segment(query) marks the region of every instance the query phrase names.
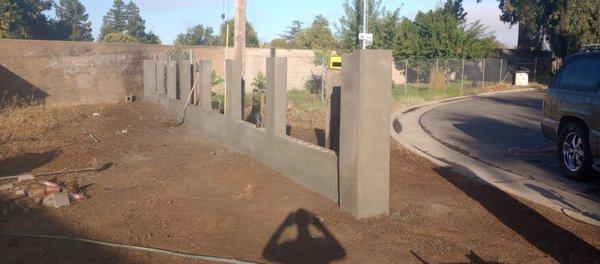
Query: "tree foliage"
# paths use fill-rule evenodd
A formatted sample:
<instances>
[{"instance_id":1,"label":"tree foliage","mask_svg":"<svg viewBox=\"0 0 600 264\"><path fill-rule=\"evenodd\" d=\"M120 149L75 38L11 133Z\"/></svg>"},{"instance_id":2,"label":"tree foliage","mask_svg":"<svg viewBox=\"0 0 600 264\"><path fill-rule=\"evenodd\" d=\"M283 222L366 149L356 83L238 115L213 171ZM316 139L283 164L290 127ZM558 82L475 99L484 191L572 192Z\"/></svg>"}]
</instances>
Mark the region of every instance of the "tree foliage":
<instances>
[{"instance_id":1,"label":"tree foliage","mask_svg":"<svg viewBox=\"0 0 600 264\"><path fill-rule=\"evenodd\" d=\"M43 13L44 11L52 9L52 0L2 0L0 3L0 38L27 39L46 39L51 37L51 30L48 19Z\"/></svg>"},{"instance_id":2,"label":"tree foliage","mask_svg":"<svg viewBox=\"0 0 600 264\"><path fill-rule=\"evenodd\" d=\"M293 47L297 44L295 44L298 34L303 30L302 26L304 26L302 22L298 20L294 20L293 22L292 20L292 24L285 33L280 35L283 39L287 40L288 44L288 47Z\"/></svg>"},{"instance_id":3,"label":"tree foliage","mask_svg":"<svg viewBox=\"0 0 600 264\"><path fill-rule=\"evenodd\" d=\"M220 30L220 34L215 39L214 44L224 46L226 45L226 34L227 30L226 29L228 23L229 27L229 45L230 47L234 46L234 40L235 24L233 19L231 19L226 21L221 25ZM246 21L246 47L259 47L260 45L257 33L250 22Z\"/></svg>"},{"instance_id":4,"label":"tree foliage","mask_svg":"<svg viewBox=\"0 0 600 264\"><path fill-rule=\"evenodd\" d=\"M134 43L155 44L160 44L160 38L152 32L146 33L145 20L140 16L140 11L136 4L131 0L126 6L122 0L114 0L113 6L104 17L102 26L100 32L99 41L105 41L105 37L109 34L114 33L118 33L129 36L137 41Z\"/></svg>"},{"instance_id":5,"label":"tree foliage","mask_svg":"<svg viewBox=\"0 0 600 264\"><path fill-rule=\"evenodd\" d=\"M113 33L109 33L104 36L103 42L114 43L125 43L132 44L139 43L138 40L131 36L123 33L115 32Z\"/></svg>"},{"instance_id":6,"label":"tree foliage","mask_svg":"<svg viewBox=\"0 0 600 264\"><path fill-rule=\"evenodd\" d=\"M202 25L196 25L187 29L185 33L182 33L178 35L175 41L175 44L180 45L212 45L215 38L213 34L213 30L212 27L206 27L206 28Z\"/></svg>"},{"instance_id":7,"label":"tree foliage","mask_svg":"<svg viewBox=\"0 0 600 264\"><path fill-rule=\"evenodd\" d=\"M145 27L145 20L141 17L139 8L137 6L133 1L130 1L125 7L126 32L130 36L134 37L136 39L140 42L144 42L146 36Z\"/></svg>"},{"instance_id":8,"label":"tree foliage","mask_svg":"<svg viewBox=\"0 0 600 264\"><path fill-rule=\"evenodd\" d=\"M57 19L56 23L55 32L57 38L72 41L93 41L91 24L88 20L89 16L86 12L86 8L77 0L61 0L55 6L56 15Z\"/></svg>"},{"instance_id":9,"label":"tree foliage","mask_svg":"<svg viewBox=\"0 0 600 264\"><path fill-rule=\"evenodd\" d=\"M448 15L454 17L457 21L461 22L465 22L467 13L462 6L463 0L446 0L446 1L443 6L442 10Z\"/></svg>"},{"instance_id":10,"label":"tree foliage","mask_svg":"<svg viewBox=\"0 0 600 264\"><path fill-rule=\"evenodd\" d=\"M396 41L396 46L393 48L395 57L428 58L481 58L487 56L497 48L493 35L485 30L487 28L478 22L470 24L457 20L453 15L450 15L442 9L437 9L424 13L418 12L413 22L405 18L400 25Z\"/></svg>"},{"instance_id":11,"label":"tree foliage","mask_svg":"<svg viewBox=\"0 0 600 264\"><path fill-rule=\"evenodd\" d=\"M594 0L547 0L543 1L531 0L498 0L501 13L501 20L512 25L519 24L519 48L527 50L540 50L544 47L544 42L547 42L554 53L558 56L562 57L578 51L581 45L595 43L600 41L600 1Z\"/></svg>"},{"instance_id":12,"label":"tree foliage","mask_svg":"<svg viewBox=\"0 0 600 264\"><path fill-rule=\"evenodd\" d=\"M105 36L111 33L125 33L127 28L127 22L126 18L127 18L125 10L125 5L122 0L115 0L112 7L103 18L103 23L100 30L100 36L98 37L99 41L105 41Z\"/></svg>"},{"instance_id":13,"label":"tree foliage","mask_svg":"<svg viewBox=\"0 0 600 264\"><path fill-rule=\"evenodd\" d=\"M337 42L335 38L332 33L329 22L325 17L321 15L317 15L314 19L310 27L306 29L301 29L294 40L294 48L304 49L323 50L331 50L336 48Z\"/></svg>"},{"instance_id":14,"label":"tree foliage","mask_svg":"<svg viewBox=\"0 0 600 264\"><path fill-rule=\"evenodd\" d=\"M342 50L347 52L359 47L360 43L357 35L362 32L363 22L363 0L345 0L343 7L345 14L340 19L338 29L337 27L339 41L339 45ZM368 18L367 23L370 29L381 19L381 15L386 12L381 4L381 0L368 0L367 4L368 8L367 16Z\"/></svg>"}]
</instances>

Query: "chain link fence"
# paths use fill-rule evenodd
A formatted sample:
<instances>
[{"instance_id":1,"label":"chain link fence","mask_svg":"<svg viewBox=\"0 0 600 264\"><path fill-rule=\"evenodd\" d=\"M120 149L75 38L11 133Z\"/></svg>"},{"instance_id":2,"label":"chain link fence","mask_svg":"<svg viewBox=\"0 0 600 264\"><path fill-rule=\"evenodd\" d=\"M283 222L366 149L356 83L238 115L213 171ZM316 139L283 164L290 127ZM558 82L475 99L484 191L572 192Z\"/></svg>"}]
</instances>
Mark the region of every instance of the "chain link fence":
<instances>
[{"instance_id":1,"label":"chain link fence","mask_svg":"<svg viewBox=\"0 0 600 264\"><path fill-rule=\"evenodd\" d=\"M553 74L558 68L562 60L553 58L519 58L501 59L495 58L473 59L443 59L404 59L396 60L395 67L396 82L393 88L394 101L398 104L405 106L433 100L475 94L483 92L511 89L516 71L523 71L528 72L530 82L548 84Z\"/></svg>"}]
</instances>

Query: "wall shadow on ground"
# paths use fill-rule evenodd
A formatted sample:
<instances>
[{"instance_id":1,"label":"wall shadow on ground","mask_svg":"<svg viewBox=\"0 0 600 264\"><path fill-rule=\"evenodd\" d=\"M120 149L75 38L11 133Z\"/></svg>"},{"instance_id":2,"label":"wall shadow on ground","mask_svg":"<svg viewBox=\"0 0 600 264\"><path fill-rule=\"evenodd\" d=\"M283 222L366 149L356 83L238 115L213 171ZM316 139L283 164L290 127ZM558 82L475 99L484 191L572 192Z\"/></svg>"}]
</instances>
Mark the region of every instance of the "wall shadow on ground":
<instances>
[{"instance_id":1,"label":"wall shadow on ground","mask_svg":"<svg viewBox=\"0 0 600 264\"><path fill-rule=\"evenodd\" d=\"M41 90L36 86L21 77L10 70L1 65L0 66L0 109L11 106L22 106L20 105L36 102L43 102L48 96L48 94Z\"/></svg>"},{"instance_id":2,"label":"wall shadow on ground","mask_svg":"<svg viewBox=\"0 0 600 264\"><path fill-rule=\"evenodd\" d=\"M335 260L340 260L345 258L346 252L344 248L333 235L315 215L303 209L300 209L296 212L290 213L284 221L274 233L263 251L263 257L271 261L282 263L329 263ZM297 230L297 235L295 240L280 241L285 231L295 227ZM310 229L318 230L318 234L311 234Z\"/></svg>"},{"instance_id":3,"label":"wall shadow on ground","mask_svg":"<svg viewBox=\"0 0 600 264\"><path fill-rule=\"evenodd\" d=\"M600 257L600 251L595 247L569 231L555 224L530 207L524 204L510 195L490 185L467 178L453 171L449 168L434 168L434 171L450 183L459 189L472 199L476 201L501 222L525 239L530 244L560 263L595 263Z\"/></svg>"},{"instance_id":4,"label":"wall shadow on ground","mask_svg":"<svg viewBox=\"0 0 600 264\"><path fill-rule=\"evenodd\" d=\"M9 176L13 175L17 175L29 172L41 166L51 162L57 158L63 151L59 149L53 149L39 153L28 153L11 156L0 160L0 175Z\"/></svg>"}]
</instances>

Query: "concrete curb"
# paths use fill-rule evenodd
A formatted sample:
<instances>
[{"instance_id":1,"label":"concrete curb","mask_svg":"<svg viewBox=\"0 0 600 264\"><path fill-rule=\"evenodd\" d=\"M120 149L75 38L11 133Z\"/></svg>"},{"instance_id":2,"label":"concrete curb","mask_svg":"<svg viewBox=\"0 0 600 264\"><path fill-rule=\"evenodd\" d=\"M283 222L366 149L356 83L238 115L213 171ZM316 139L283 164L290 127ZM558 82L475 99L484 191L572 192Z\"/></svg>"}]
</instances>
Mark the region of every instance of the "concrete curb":
<instances>
[{"instance_id":1,"label":"concrete curb","mask_svg":"<svg viewBox=\"0 0 600 264\"><path fill-rule=\"evenodd\" d=\"M436 156L425 151L416 146L414 146L399 134L403 131L398 132L396 126L405 127L399 122L400 117L412 114L416 111L423 112L419 114L417 120L424 114L431 110L453 102L467 100L479 97L485 97L508 93L538 90L533 88L527 88L504 91L485 93L477 95L464 96L433 101L410 107L406 107L393 113L391 119L390 132L393 138L403 146L412 152L432 162L438 166L449 168L458 173L467 177L481 180L509 194L522 198L558 211L575 220L596 226L600 226L600 221L588 216L584 213L568 208L548 198L544 198L537 194L526 189L521 185L507 183L503 183L493 180L503 176L494 177L494 174L512 177L516 174L492 167L453 150L445 152L457 155L464 160L469 160L459 165L449 161L442 156ZM555 190L556 188L531 180L527 180L527 184L533 185L550 190ZM481 167L490 167L485 169L485 177L473 171L477 171L482 172ZM418 125L418 129L423 130L418 120ZM436 141L437 144L442 145L442 144ZM440 146L433 146L436 147L444 148Z\"/></svg>"}]
</instances>

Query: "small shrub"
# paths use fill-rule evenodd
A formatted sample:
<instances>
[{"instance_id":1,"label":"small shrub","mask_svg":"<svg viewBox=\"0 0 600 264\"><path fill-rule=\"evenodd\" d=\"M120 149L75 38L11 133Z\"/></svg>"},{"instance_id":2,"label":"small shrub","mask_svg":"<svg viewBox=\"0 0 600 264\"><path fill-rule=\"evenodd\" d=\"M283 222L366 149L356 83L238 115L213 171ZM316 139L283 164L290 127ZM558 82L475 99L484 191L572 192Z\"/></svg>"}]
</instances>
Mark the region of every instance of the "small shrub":
<instances>
[{"instance_id":1,"label":"small shrub","mask_svg":"<svg viewBox=\"0 0 600 264\"><path fill-rule=\"evenodd\" d=\"M321 93L322 85L322 76L311 74L311 75L304 85L304 89L312 94L314 94Z\"/></svg>"},{"instance_id":2,"label":"small shrub","mask_svg":"<svg viewBox=\"0 0 600 264\"><path fill-rule=\"evenodd\" d=\"M257 76L254 79L251 84L254 88L254 92L265 92L266 90L266 79L262 73L263 72L258 72Z\"/></svg>"},{"instance_id":3,"label":"small shrub","mask_svg":"<svg viewBox=\"0 0 600 264\"><path fill-rule=\"evenodd\" d=\"M179 45L175 45L175 46L170 47L167 52L167 55L170 60L188 60L189 58L189 52Z\"/></svg>"},{"instance_id":4,"label":"small shrub","mask_svg":"<svg viewBox=\"0 0 600 264\"><path fill-rule=\"evenodd\" d=\"M433 68L431 71L429 83L429 88L432 89L446 88L447 86L444 72L439 70L440 69Z\"/></svg>"},{"instance_id":5,"label":"small shrub","mask_svg":"<svg viewBox=\"0 0 600 264\"><path fill-rule=\"evenodd\" d=\"M212 86L216 86L224 82L224 79L222 78L213 70L211 74L211 84Z\"/></svg>"}]
</instances>

